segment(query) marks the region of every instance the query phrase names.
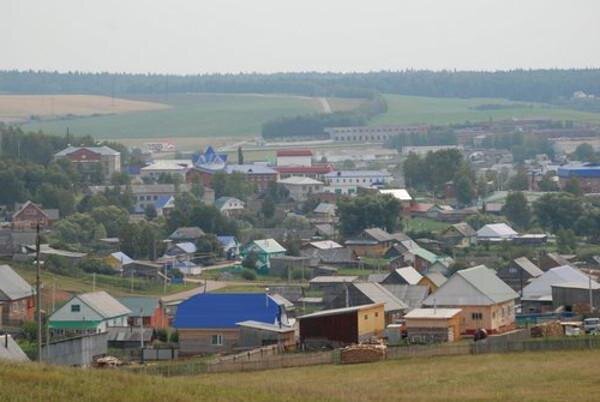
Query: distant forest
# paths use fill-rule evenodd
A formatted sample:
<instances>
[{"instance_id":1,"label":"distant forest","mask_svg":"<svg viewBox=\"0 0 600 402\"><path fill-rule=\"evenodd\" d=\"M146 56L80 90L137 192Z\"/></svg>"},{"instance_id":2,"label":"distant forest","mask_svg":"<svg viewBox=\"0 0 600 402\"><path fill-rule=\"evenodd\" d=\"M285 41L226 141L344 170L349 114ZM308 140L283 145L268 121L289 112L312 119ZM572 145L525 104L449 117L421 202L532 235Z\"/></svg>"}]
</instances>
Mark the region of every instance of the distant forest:
<instances>
[{"instance_id":1,"label":"distant forest","mask_svg":"<svg viewBox=\"0 0 600 402\"><path fill-rule=\"evenodd\" d=\"M393 72L349 73L311 73L238 74L184 75L81 73L75 72L69 73L21 71L0 71L0 92L31 94L92 94L120 96L138 94L153 94L198 92L237 93L282 93L312 96L331 96L373 99L378 93L439 97L494 97L522 101L556 102L569 97L577 90L600 97L600 69L555 70L521 70L490 72L462 71L424 71L412 70Z\"/></svg>"}]
</instances>

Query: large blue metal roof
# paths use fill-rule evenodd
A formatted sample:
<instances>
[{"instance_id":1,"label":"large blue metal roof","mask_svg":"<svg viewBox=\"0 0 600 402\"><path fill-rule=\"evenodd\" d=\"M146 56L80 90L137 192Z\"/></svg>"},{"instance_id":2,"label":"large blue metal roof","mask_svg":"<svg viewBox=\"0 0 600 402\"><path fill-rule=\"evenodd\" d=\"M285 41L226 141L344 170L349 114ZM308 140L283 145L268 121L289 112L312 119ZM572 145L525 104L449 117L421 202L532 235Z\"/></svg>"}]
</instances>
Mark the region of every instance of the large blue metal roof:
<instances>
[{"instance_id":1,"label":"large blue metal roof","mask_svg":"<svg viewBox=\"0 0 600 402\"><path fill-rule=\"evenodd\" d=\"M557 173L559 177L600 177L600 165L593 165L567 165L559 167Z\"/></svg>"},{"instance_id":2,"label":"large blue metal roof","mask_svg":"<svg viewBox=\"0 0 600 402\"><path fill-rule=\"evenodd\" d=\"M237 327L236 323L249 320L275 324L280 306L270 297L263 293L202 293L194 296L183 302L178 306L175 318L175 328L233 328Z\"/></svg>"}]
</instances>

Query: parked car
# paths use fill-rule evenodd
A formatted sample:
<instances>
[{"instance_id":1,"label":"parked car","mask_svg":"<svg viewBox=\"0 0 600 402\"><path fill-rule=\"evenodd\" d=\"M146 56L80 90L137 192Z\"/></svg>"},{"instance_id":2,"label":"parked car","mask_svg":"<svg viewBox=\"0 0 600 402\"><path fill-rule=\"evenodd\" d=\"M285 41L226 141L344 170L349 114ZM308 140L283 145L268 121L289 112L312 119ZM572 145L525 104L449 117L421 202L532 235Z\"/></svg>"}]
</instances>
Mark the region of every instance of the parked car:
<instances>
[{"instance_id":1,"label":"parked car","mask_svg":"<svg viewBox=\"0 0 600 402\"><path fill-rule=\"evenodd\" d=\"M584 319L583 324L584 330L586 334L600 334L600 318L588 318Z\"/></svg>"}]
</instances>

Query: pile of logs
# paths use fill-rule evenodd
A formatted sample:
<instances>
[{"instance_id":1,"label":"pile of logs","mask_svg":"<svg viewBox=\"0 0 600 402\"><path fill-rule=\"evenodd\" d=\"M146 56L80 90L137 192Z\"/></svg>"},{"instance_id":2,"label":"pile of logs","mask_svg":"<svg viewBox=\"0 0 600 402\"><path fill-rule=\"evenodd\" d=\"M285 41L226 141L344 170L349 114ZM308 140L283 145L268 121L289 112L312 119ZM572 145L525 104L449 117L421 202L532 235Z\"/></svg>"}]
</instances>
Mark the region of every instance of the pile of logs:
<instances>
[{"instance_id":1,"label":"pile of logs","mask_svg":"<svg viewBox=\"0 0 600 402\"><path fill-rule=\"evenodd\" d=\"M342 364L363 363L384 360L386 355L386 345L377 343L379 344L358 344L345 347L340 352L340 360Z\"/></svg>"},{"instance_id":2,"label":"pile of logs","mask_svg":"<svg viewBox=\"0 0 600 402\"><path fill-rule=\"evenodd\" d=\"M119 359L115 357L111 356L105 356L99 358L95 360L94 365L95 367L100 368L112 368L117 367L123 365L123 362Z\"/></svg>"},{"instance_id":3,"label":"pile of logs","mask_svg":"<svg viewBox=\"0 0 600 402\"><path fill-rule=\"evenodd\" d=\"M552 321L547 323L541 324L531 328L531 337L550 337L563 336L564 334L563 328L559 321Z\"/></svg>"}]
</instances>

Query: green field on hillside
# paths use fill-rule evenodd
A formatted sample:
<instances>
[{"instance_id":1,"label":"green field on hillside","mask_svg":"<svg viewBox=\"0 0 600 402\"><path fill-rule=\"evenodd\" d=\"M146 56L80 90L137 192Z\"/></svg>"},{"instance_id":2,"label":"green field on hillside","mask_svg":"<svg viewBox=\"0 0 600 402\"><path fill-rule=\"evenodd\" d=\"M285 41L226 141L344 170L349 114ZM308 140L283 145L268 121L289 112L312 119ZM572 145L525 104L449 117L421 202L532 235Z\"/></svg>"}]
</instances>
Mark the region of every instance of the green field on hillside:
<instances>
[{"instance_id":1,"label":"green field on hillside","mask_svg":"<svg viewBox=\"0 0 600 402\"><path fill-rule=\"evenodd\" d=\"M129 99L157 102L170 105L170 109L78 118L30 123L23 126L26 130L42 130L49 133L63 135L68 127L71 133L80 135L89 134L100 139L145 138L210 137L254 137L260 134L262 123L268 120L283 116L289 116L322 111L322 106L318 99L286 95L218 94L173 94L168 97L162 96L127 97ZM340 103L340 107L346 107L348 103Z\"/></svg>"},{"instance_id":2,"label":"green field on hillside","mask_svg":"<svg viewBox=\"0 0 600 402\"><path fill-rule=\"evenodd\" d=\"M472 122L518 118L548 118L558 120L591 121L600 122L600 114L565 109L539 103L513 102L501 99L487 98L471 98L467 99L455 98L439 98L395 95L385 95L388 107L387 112L372 119L369 125L390 124L440 124ZM483 104L492 108L487 110L479 109Z\"/></svg>"},{"instance_id":3,"label":"green field on hillside","mask_svg":"<svg viewBox=\"0 0 600 402\"><path fill-rule=\"evenodd\" d=\"M52 367L34 364L0 363L0 401L187 401L424 401L592 401L598 399L599 381L596 374L600 367L600 350L572 351L478 355L407 359L368 364L318 366L257 372L209 374L192 377L167 378L128 373L116 370L88 370Z\"/></svg>"}]
</instances>

